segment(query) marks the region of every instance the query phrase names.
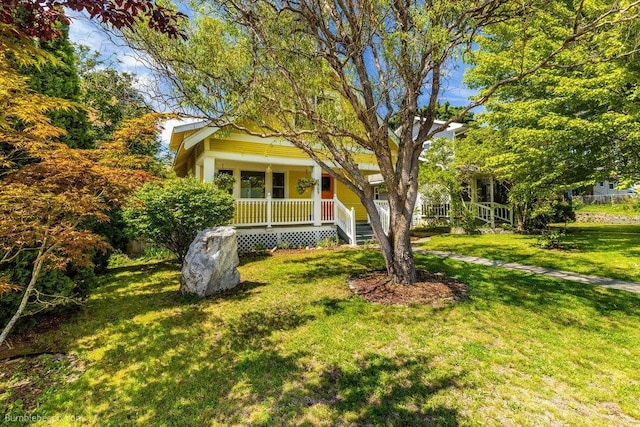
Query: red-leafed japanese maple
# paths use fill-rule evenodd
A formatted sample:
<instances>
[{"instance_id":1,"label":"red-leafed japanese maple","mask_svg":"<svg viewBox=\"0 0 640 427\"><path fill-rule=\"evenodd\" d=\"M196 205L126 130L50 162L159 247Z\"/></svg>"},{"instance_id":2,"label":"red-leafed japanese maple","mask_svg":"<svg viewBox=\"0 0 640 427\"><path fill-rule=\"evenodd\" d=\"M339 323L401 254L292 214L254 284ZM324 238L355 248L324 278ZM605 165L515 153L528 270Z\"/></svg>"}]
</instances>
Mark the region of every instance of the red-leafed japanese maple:
<instances>
[{"instance_id":1,"label":"red-leafed japanese maple","mask_svg":"<svg viewBox=\"0 0 640 427\"><path fill-rule=\"evenodd\" d=\"M12 269L0 268L0 295L15 292L18 296L12 317L0 316L7 321L0 333L0 346L21 315L74 300L74 295L46 294L39 286L44 271L64 270L91 266L93 253L108 249L108 242L91 228L91 224L108 220L108 212L122 202L128 194L154 176L148 170L152 162L130 142L117 138L98 149L87 150L73 149L54 140L66 131L53 126L47 112L80 108L73 102L36 93L29 86L28 78L18 73L18 68L28 66L37 67L60 62L52 55L37 48L33 38L50 39L57 36L58 23L67 21L61 6L80 11L86 11L91 17L119 28L131 28L137 19L144 19L152 29L172 37L181 36L176 25L182 15L145 0L56 1L7 0L0 5L0 267L27 260L30 272L25 283L17 283L11 276ZM122 127L130 140L143 141L157 128L158 115L146 115Z\"/></svg>"},{"instance_id":2,"label":"red-leafed japanese maple","mask_svg":"<svg viewBox=\"0 0 640 427\"><path fill-rule=\"evenodd\" d=\"M145 19L149 28L172 37L179 37L183 36L178 27L178 21L186 16L181 13L161 6L152 0L44 0L40 1L26 0L4 0L0 6L0 22L12 26L25 35L41 39L50 39L60 35L57 26L62 23L69 25L69 20L62 9L65 7L73 11L86 12L91 18L119 29L127 28L131 30L138 19Z\"/></svg>"}]
</instances>

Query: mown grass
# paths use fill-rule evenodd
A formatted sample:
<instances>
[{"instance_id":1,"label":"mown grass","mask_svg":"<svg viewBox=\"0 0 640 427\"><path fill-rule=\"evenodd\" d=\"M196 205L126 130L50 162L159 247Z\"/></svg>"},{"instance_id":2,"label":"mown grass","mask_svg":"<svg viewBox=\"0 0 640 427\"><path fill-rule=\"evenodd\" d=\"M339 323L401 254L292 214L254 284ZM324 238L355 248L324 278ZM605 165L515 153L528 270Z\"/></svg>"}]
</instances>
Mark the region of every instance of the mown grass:
<instances>
[{"instance_id":1,"label":"mown grass","mask_svg":"<svg viewBox=\"0 0 640 427\"><path fill-rule=\"evenodd\" d=\"M635 216L640 216L640 203L634 200L635 202L608 203L581 205L577 206L576 211L578 213L595 213L612 215Z\"/></svg>"},{"instance_id":2,"label":"mown grass","mask_svg":"<svg viewBox=\"0 0 640 427\"><path fill-rule=\"evenodd\" d=\"M563 282L538 276L417 256L418 265L433 271L442 271L469 284L470 299L446 308L387 306L367 303L347 292L346 275L384 266L379 253L365 250L311 251L244 260L240 268L243 284L236 291L202 301L177 295L179 273L175 263L165 262L118 267L105 276L83 312L55 333L87 368L77 381L59 383L41 395L36 408L11 403L11 392L0 395L0 404L11 409L5 415L29 413L52 417L39 424L150 425L440 425L624 425L640 420L640 295Z\"/></svg>"},{"instance_id":3,"label":"mown grass","mask_svg":"<svg viewBox=\"0 0 640 427\"><path fill-rule=\"evenodd\" d=\"M561 240L568 249L543 249L538 246L538 236L517 234L451 235L435 236L420 246L426 249L444 251L545 267L588 274L634 281L640 281L640 225L610 225L577 223L568 225L566 235Z\"/></svg>"}]
</instances>

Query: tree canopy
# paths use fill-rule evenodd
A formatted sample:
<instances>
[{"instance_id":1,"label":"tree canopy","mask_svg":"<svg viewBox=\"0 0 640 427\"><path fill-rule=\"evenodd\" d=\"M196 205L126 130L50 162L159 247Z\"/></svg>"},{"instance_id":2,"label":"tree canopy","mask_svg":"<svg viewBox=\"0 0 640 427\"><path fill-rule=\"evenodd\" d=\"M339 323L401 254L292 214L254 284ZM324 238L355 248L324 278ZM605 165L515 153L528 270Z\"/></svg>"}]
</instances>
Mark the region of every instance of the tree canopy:
<instances>
[{"instance_id":1,"label":"tree canopy","mask_svg":"<svg viewBox=\"0 0 640 427\"><path fill-rule=\"evenodd\" d=\"M578 45L573 49L558 55L555 61L516 83L500 88L486 104L487 112L478 116L479 126L467 132L467 139L459 144L469 146L462 154L462 162L475 165L509 184L511 201L516 205L522 228L533 211L570 190L613 176L637 179L640 175L637 160L640 149L638 113L638 71L635 67L637 33L633 29L639 24L635 18L623 26L609 28L600 34L588 45ZM494 75L513 65L513 53L503 47L519 37L521 33L518 27L499 25L478 39L479 49L474 55L475 67L466 76L469 85L484 88ZM534 16L526 23L530 38L519 43L522 67L540 60L540 46L551 45L561 28L550 27L549 20ZM476 150L483 150L484 156L474 155ZM585 9L584 14L602 12Z\"/></svg>"},{"instance_id":2,"label":"tree canopy","mask_svg":"<svg viewBox=\"0 0 640 427\"><path fill-rule=\"evenodd\" d=\"M145 50L172 90L171 97L181 105L200 114L219 126L230 125L253 134L286 137L360 197L367 210L386 261L387 269L394 283L411 284L417 278L408 234L418 189L418 164L423 144L474 107L486 103L500 88L520 81L599 40L606 31L637 19L637 3L606 2L592 3L489 1L435 2L330 1L326 2L259 0L244 2L231 1L203 2L184 29L189 39L160 44L157 35L142 31L128 37L133 46ZM479 95L441 126L433 126L444 75L458 58L469 62L479 40L498 31L511 35L502 41L502 51L511 51L511 60L498 62L478 80ZM386 234L373 199L373 189L353 156L362 150L374 153L388 192L390 228ZM546 28L553 29L552 36L540 43L533 42L534 57L521 49L537 34L531 32L528 23L533 19L546 22ZM389 134L390 119L397 114L401 130L396 137ZM413 120L422 111L424 118L414 136ZM260 131L241 125L248 122L257 123Z\"/></svg>"},{"instance_id":3,"label":"tree canopy","mask_svg":"<svg viewBox=\"0 0 640 427\"><path fill-rule=\"evenodd\" d=\"M110 139L113 133L123 121L137 117L151 112L151 108L146 103L143 95L138 88L137 77L130 73L120 71L112 64L106 64L100 57L100 53L91 51L87 46L76 45L75 50L78 60L79 82L80 89L79 96L79 101L89 112L93 136L96 140L105 140Z\"/></svg>"}]
</instances>

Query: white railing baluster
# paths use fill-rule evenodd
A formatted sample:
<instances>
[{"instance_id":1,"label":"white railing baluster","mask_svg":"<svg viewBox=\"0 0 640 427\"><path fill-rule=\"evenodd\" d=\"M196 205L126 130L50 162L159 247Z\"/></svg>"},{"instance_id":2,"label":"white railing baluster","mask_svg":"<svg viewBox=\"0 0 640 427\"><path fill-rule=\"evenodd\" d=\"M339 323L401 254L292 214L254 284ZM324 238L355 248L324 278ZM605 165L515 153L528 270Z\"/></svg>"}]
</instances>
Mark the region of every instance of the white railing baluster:
<instances>
[{"instance_id":1,"label":"white railing baluster","mask_svg":"<svg viewBox=\"0 0 640 427\"><path fill-rule=\"evenodd\" d=\"M350 210L335 197L333 201L334 203L334 217L336 225L338 225L346 235L349 240L349 245L356 246L355 223L355 212L353 208Z\"/></svg>"},{"instance_id":2,"label":"white railing baluster","mask_svg":"<svg viewBox=\"0 0 640 427\"><path fill-rule=\"evenodd\" d=\"M388 201L378 200L374 200L374 204L375 204L379 215L384 232L387 234L389 230L390 222L390 212L389 205Z\"/></svg>"}]
</instances>

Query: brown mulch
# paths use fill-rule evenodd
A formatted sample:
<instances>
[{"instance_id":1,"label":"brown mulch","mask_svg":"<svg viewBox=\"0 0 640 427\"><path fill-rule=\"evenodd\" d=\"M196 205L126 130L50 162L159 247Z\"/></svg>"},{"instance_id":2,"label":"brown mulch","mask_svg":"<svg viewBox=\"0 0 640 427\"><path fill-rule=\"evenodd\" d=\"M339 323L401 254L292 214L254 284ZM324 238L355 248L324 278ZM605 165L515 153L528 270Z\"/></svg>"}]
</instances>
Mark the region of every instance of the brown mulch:
<instances>
[{"instance_id":1,"label":"brown mulch","mask_svg":"<svg viewBox=\"0 0 640 427\"><path fill-rule=\"evenodd\" d=\"M441 307L466 298L468 294L468 289L467 285L440 274L431 273L424 270L418 270L418 282L410 286L396 285L391 283L386 271L377 271L351 276L348 280L349 289L355 294L370 302L385 304L412 305L416 304L423 305L430 305L434 307Z\"/></svg>"}]
</instances>

